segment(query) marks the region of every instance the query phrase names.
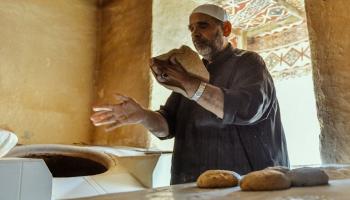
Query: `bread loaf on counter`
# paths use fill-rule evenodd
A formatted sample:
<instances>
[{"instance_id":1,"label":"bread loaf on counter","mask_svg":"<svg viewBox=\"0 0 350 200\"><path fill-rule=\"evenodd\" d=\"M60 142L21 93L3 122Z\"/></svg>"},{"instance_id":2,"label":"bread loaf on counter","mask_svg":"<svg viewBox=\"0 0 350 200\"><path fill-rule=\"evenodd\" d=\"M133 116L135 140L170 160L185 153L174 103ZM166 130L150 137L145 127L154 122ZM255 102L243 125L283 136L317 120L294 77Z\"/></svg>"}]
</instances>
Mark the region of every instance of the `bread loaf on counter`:
<instances>
[{"instance_id":1,"label":"bread loaf on counter","mask_svg":"<svg viewBox=\"0 0 350 200\"><path fill-rule=\"evenodd\" d=\"M237 186L240 178L240 175L232 171L224 170L207 170L198 177L197 182L197 186L201 188L215 188L232 187Z\"/></svg>"},{"instance_id":2,"label":"bread loaf on counter","mask_svg":"<svg viewBox=\"0 0 350 200\"><path fill-rule=\"evenodd\" d=\"M322 170L318 168L305 167L301 168L294 169L286 173L286 174L290 179L293 187L294 186L299 187L306 186L310 186L327 185L329 180L329 178L327 174Z\"/></svg>"},{"instance_id":3,"label":"bread loaf on counter","mask_svg":"<svg viewBox=\"0 0 350 200\"><path fill-rule=\"evenodd\" d=\"M282 172L276 170L270 169L266 169L264 170L256 171L249 173L242 178L239 184L242 190L245 191L257 191L274 190L278 190L287 189L291 187L291 182L289 178Z\"/></svg>"}]
</instances>

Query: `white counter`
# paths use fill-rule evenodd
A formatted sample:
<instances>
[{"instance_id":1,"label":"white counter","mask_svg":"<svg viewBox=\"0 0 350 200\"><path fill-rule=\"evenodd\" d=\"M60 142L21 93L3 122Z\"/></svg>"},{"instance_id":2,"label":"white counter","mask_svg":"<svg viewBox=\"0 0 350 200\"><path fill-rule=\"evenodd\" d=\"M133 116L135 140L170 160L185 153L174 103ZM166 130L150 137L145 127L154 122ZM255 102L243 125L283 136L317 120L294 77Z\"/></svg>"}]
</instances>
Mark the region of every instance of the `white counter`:
<instances>
[{"instance_id":1,"label":"white counter","mask_svg":"<svg viewBox=\"0 0 350 200\"><path fill-rule=\"evenodd\" d=\"M183 184L155 189L150 189L141 191L115 194L78 199L81 200L147 200L203 200L209 199L222 200L350 200L350 168L340 165L329 165L323 167L330 178L329 185L313 187L294 187L286 190L259 192L242 192L239 187L235 187L222 189L203 189L197 188L195 183Z\"/></svg>"},{"instance_id":2,"label":"white counter","mask_svg":"<svg viewBox=\"0 0 350 200\"><path fill-rule=\"evenodd\" d=\"M78 200L152 200L204 200L208 199L223 200L350 200L350 179L343 179L339 180L332 180L329 185L325 186L311 187L294 187L286 190L259 192L242 192L239 187L228 188L224 189L198 189L194 183L188 184L184 184L162 188L139 191L135 192L114 194L80 199Z\"/></svg>"}]
</instances>

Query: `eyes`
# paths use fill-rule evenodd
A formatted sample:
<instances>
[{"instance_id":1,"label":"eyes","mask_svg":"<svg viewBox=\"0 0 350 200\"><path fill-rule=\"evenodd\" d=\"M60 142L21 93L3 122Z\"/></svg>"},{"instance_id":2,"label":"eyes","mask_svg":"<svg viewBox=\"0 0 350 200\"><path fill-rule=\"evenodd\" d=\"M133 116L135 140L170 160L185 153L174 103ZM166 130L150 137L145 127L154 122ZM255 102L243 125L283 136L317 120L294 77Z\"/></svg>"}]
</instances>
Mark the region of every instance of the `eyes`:
<instances>
[{"instance_id":1,"label":"eyes","mask_svg":"<svg viewBox=\"0 0 350 200\"><path fill-rule=\"evenodd\" d=\"M209 28L210 24L207 22L197 22L197 23L189 25L188 28L190 32L192 32L196 29L195 28L201 29L199 30L204 30L208 28Z\"/></svg>"}]
</instances>

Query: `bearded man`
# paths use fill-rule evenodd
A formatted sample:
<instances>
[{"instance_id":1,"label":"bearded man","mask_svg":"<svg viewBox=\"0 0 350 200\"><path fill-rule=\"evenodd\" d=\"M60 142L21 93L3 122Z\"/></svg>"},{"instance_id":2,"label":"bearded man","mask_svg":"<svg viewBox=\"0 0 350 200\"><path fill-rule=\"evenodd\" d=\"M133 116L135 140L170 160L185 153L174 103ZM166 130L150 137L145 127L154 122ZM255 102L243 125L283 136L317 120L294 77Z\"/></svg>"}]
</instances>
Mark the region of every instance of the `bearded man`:
<instances>
[{"instance_id":1,"label":"bearded man","mask_svg":"<svg viewBox=\"0 0 350 200\"><path fill-rule=\"evenodd\" d=\"M289 166L285 137L280 116L280 111L273 82L262 58L256 53L233 48L227 38L230 34L232 28L225 10L215 5L205 4L194 9L189 18L189 28L194 45L199 54L203 57L203 62L211 76L208 83L189 73L178 63L163 62L153 59L150 67L159 83L184 90L181 94L175 89L167 100L166 104L157 111L152 111L142 107L134 100L123 95L115 95L123 103L94 107L96 112L91 118L94 125L99 126L109 124L109 130L128 124L142 124L156 136L161 139L175 138L172 163L171 184L194 182L202 172L212 169L232 170L242 175L257 170L276 165Z\"/></svg>"}]
</instances>

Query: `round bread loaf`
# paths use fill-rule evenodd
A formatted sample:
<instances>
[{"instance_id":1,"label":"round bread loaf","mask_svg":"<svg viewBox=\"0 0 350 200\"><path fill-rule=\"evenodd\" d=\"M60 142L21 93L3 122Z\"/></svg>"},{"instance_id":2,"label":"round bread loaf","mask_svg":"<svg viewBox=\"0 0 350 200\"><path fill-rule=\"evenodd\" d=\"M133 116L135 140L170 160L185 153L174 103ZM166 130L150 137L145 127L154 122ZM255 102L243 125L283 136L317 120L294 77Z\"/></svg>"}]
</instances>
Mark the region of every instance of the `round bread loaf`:
<instances>
[{"instance_id":1,"label":"round bread loaf","mask_svg":"<svg viewBox=\"0 0 350 200\"><path fill-rule=\"evenodd\" d=\"M305 167L301 168L294 169L288 172L287 175L290 179L292 183L292 186L302 187L303 186L311 186L324 185L328 184L329 177L328 176L324 171L318 168Z\"/></svg>"},{"instance_id":2,"label":"round bread loaf","mask_svg":"<svg viewBox=\"0 0 350 200\"><path fill-rule=\"evenodd\" d=\"M243 191L256 191L275 190L279 190L286 189L290 188L291 184L291 182L289 178L283 173L279 171L275 170L272 170L266 169L264 170L256 171L249 173L242 178L240 182L240 186Z\"/></svg>"},{"instance_id":3,"label":"round bread loaf","mask_svg":"<svg viewBox=\"0 0 350 200\"><path fill-rule=\"evenodd\" d=\"M232 187L237 186L240 178L240 175L232 171L224 170L207 170L198 177L197 182L197 186L201 188L215 188Z\"/></svg>"},{"instance_id":4,"label":"round bread loaf","mask_svg":"<svg viewBox=\"0 0 350 200\"><path fill-rule=\"evenodd\" d=\"M189 47L185 45L183 45L178 49L174 49L164 54L160 55L154 58L161 60L167 60L176 59L183 66L185 70L193 75L194 75L205 81L209 81L209 73L206 69L201 59L198 54Z\"/></svg>"}]
</instances>

